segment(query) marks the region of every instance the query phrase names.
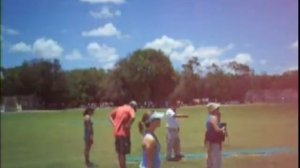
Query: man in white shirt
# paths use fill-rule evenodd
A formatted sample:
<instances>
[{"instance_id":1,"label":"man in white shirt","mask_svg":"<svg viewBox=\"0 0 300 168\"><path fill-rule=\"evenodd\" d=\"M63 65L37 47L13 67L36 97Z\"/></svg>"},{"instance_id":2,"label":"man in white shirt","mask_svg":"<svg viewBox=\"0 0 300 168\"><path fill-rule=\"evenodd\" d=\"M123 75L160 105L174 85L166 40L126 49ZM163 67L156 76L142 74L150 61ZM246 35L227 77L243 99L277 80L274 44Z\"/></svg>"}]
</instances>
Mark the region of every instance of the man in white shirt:
<instances>
[{"instance_id":1,"label":"man in white shirt","mask_svg":"<svg viewBox=\"0 0 300 168\"><path fill-rule=\"evenodd\" d=\"M176 118L185 118L189 117L187 115L179 114L176 113L177 104L176 102L172 102L170 107L166 112L167 124L166 122L167 133L166 137L167 149L167 153L166 157L167 161L177 161L184 157L181 153L180 145L179 130L179 124ZM174 157L172 157L172 151L174 151Z\"/></svg>"}]
</instances>

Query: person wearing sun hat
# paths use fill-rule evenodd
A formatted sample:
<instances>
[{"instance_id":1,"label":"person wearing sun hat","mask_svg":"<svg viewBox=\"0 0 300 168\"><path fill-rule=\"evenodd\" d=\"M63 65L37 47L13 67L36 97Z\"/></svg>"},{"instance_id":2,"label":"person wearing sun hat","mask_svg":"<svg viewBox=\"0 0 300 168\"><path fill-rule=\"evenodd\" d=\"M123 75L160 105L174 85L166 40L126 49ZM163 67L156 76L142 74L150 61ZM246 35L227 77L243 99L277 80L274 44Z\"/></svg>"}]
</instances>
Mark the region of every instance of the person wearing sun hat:
<instances>
[{"instance_id":1,"label":"person wearing sun hat","mask_svg":"<svg viewBox=\"0 0 300 168\"><path fill-rule=\"evenodd\" d=\"M143 136L142 144L143 152L141 163L140 162L139 168L160 168L161 163L160 158L160 151L161 149L159 141L155 134L155 131L160 125L162 117L163 119L164 113L161 113L153 111L149 111L144 113L141 120L138 125L139 131Z\"/></svg>"},{"instance_id":2,"label":"person wearing sun hat","mask_svg":"<svg viewBox=\"0 0 300 168\"><path fill-rule=\"evenodd\" d=\"M225 134L225 127L220 127L220 118L221 114L219 108L220 110L220 104L218 103L208 103L207 106L206 105L209 115L206 124L206 130L204 143L207 148L207 168L221 168L221 162L222 140L221 135Z\"/></svg>"}]
</instances>

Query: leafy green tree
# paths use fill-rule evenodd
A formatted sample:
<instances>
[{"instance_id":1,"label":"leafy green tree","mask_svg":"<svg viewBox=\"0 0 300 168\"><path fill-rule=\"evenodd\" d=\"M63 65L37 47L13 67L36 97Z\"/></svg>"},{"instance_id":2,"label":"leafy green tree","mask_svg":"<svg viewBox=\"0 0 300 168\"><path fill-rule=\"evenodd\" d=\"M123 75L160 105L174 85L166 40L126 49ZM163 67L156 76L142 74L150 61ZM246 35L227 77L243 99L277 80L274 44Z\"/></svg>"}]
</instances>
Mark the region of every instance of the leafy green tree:
<instances>
[{"instance_id":1,"label":"leafy green tree","mask_svg":"<svg viewBox=\"0 0 300 168\"><path fill-rule=\"evenodd\" d=\"M207 73L205 83L205 89L207 92L208 98L213 101L225 102L225 101L229 100L231 95L230 93L232 89L231 90L231 86L230 75L225 73L218 65L214 64L213 64L209 67L208 68L209 72Z\"/></svg>"},{"instance_id":2,"label":"leafy green tree","mask_svg":"<svg viewBox=\"0 0 300 168\"><path fill-rule=\"evenodd\" d=\"M30 61L26 61L20 66L6 69L3 74L4 78L3 85L3 93L6 96L35 95L39 98L40 102L46 105L49 104L59 104L64 103L65 98L67 95L66 80L65 82L64 74L61 68L58 60L53 60L35 59Z\"/></svg>"},{"instance_id":3,"label":"leafy green tree","mask_svg":"<svg viewBox=\"0 0 300 168\"><path fill-rule=\"evenodd\" d=\"M172 99L181 100L182 100L187 103L191 103L192 99L201 97L201 89L202 85L200 77L200 64L197 57L192 57L187 63L182 65L183 70L180 76L179 81L172 95Z\"/></svg>"},{"instance_id":4,"label":"leafy green tree","mask_svg":"<svg viewBox=\"0 0 300 168\"><path fill-rule=\"evenodd\" d=\"M236 61L233 61L228 64L228 69L229 67L232 71L233 69L234 74L231 78L231 88L232 88L230 92L231 96L230 95L231 100L237 100L241 102L243 102L247 91L251 88L251 79L254 73L253 72L248 65L235 62Z\"/></svg>"},{"instance_id":5,"label":"leafy green tree","mask_svg":"<svg viewBox=\"0 0 300 168\"><path fill-rule=\"evenodd\" d=\"M89 68L91 69L78 70L74 70L65 72L66 78L67 78L68 88L68 101L71 106L75 106L81 104L85 104L89 102L93 102L98 103L102 100L103 94L103 89L105 88L101 87L101 86L106 75L104 70L102 69L97 70L96 68Z\"/></svg>"},{"instance_id":6,"label":"leafy green tree","mask_svg":"<svg viewBox=\"0 0 300 168\"><path fill-rule=\"evenodd\" d=\"M64 103L64 100L67 93L66 80L63 72L60 65L59 61L55 59L55 60L34 59L29 62L26 62L21 66L22 70L20 76L22 83L24 87L24 92L29 94L30 92L38 96L43 103L50 104L52 103L57 104Z\"/></svg>"},{"instance_id":7,"label":"leafy green tree","mask_svg":"<svg viewBox=\"0 0 300 168\"><path fill-rule=\"evenodd\" d=\"M117 105L120 105L124 103L128 103L129 100L132 99L132 95L127 88L121 73L121 68L119 67L109 72L108 72L105 78L102 86L104 91L103 98L102 100L106 101L113 102Z\"/></svg>"},{"instance_id":8,"label":"leafy green tree","mask_svg":"<svg viewBox=\"0 0 300 168\"><path fill-rule=\"evenodd\" d=\"M274 75L272 84L272 88L274 89L278 89L280 90L288 88L295 90L298 90L298 70L293 70L291 71L287 71L283 73L280 75Z\"/></svg>"},{"instance_id":9,"label":"leafy green tree","mask_svg":"<svg viewBox=\"0 0 300 168\"><path fill-rule=\"evenodd\" d=\"M114 70L110 74L109 83L115 83L112 85L110 85L109 93L105 95L113 94L111 96L112 99L116 99L116 95L121 94L119 98L123 101L129 101L130 99L134 99L140 102L148 101L152 101L156 103L160 103L167 99L170 93L173 91L175 83L175 73L171 63L169 59L163 52L150 49L145 49L143 50L138 50L136 51L128 57L120 61L116 66Z\"/></svg>"},{"instance_id":10,"label":"leafy green tree","mask_svg":"<svg viewBox=\"0 0 300 168\"><path fill-rule=\"evenodd\" d=\"M2 68L3 80L2 82L1 80L1 88L2 90L1 95L4 96L11 96L18 95L22 90L22 84L20 80L20 71L21 71L20 67L15 67L11 68L6 68L8 69Z\"/></svg>"},{"instance_id":11,"label":"leafy green tree","mask_svg":"<svg viewBox=\"0 0 300 168\"><path fill-rule=\"evenodd\" d=\"M289 89L298 90L298 70L288 71L282 74L273 75L263 74L256 75L252 69L247 65L234 62L227 63L227 68L232 71L227 72L222 68L214 64L207 68L207 73L203 76L199 61L195 56L182 65L182 72L175 72L169 59L163 52L151 49L142 49L134 52L127 57L120 60L112 70L105 71L101 69L92 68L79 70L63 71L58 60L35 59L23 62L20 66L9 68L1 67L1 97L7 96L33 95L46 106L53 104L67 104L70 106L77 106L92 101L97 103L103 101L111 101L117 104L127 103L129 100L134 99L141 103L147 101L151 101L157 104L162 104L165 100L172 99L178 99L183 100L188 103L195 98L209 98L216 101L225 102L231 100L236 100L243 101L247 91L252 90L278 90Z\"/></svg>"}]
</instances>

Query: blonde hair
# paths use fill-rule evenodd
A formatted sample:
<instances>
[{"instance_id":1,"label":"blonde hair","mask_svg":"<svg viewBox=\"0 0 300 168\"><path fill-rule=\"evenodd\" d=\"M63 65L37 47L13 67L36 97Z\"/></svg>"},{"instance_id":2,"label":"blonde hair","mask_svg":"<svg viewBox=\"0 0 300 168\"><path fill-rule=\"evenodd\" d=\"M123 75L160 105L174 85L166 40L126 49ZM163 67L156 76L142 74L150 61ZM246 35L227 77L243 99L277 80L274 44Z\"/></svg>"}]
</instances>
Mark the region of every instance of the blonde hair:
<instances>
[{"instance_id":1,"label":"blonde hair","mask_svg":"<svg viewBox=\"0 0 300 168\"><path fill-rule=\"evenodd\" d=\"M149 125L149 123L145 123L149 120L150 116L154 113L154 110L149 110L151 111L144 112L142 116L141 121L139 121L138 126L138 127L140 134L143 134L145 130L145 127L146 129Z\"/></svg>"}]
</instances>

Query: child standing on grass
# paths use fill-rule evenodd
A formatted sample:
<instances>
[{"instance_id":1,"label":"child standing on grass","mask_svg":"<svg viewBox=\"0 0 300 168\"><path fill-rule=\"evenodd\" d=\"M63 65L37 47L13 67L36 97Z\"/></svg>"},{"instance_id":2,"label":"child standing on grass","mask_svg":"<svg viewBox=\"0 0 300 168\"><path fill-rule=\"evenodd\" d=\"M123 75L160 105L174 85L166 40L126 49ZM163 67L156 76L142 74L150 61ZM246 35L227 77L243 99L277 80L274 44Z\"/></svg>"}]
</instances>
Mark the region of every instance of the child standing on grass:
<instances>
[{"instance_id":1,"label":"child standing on grass","mask_svg":"<svg viewBox=\"0 0 300 168\"><path fill-rule=\"evenodd\" d=\"M93 143L93 124L91 118L94 112L94 108L90 106L89 106L84 110L83 114L84 120L84 138L85 144L84 151L85 163L87 167L89 167L93 165L91 161L90 163L89 155L91 147Z\"/></svg>"}]
</instances>

